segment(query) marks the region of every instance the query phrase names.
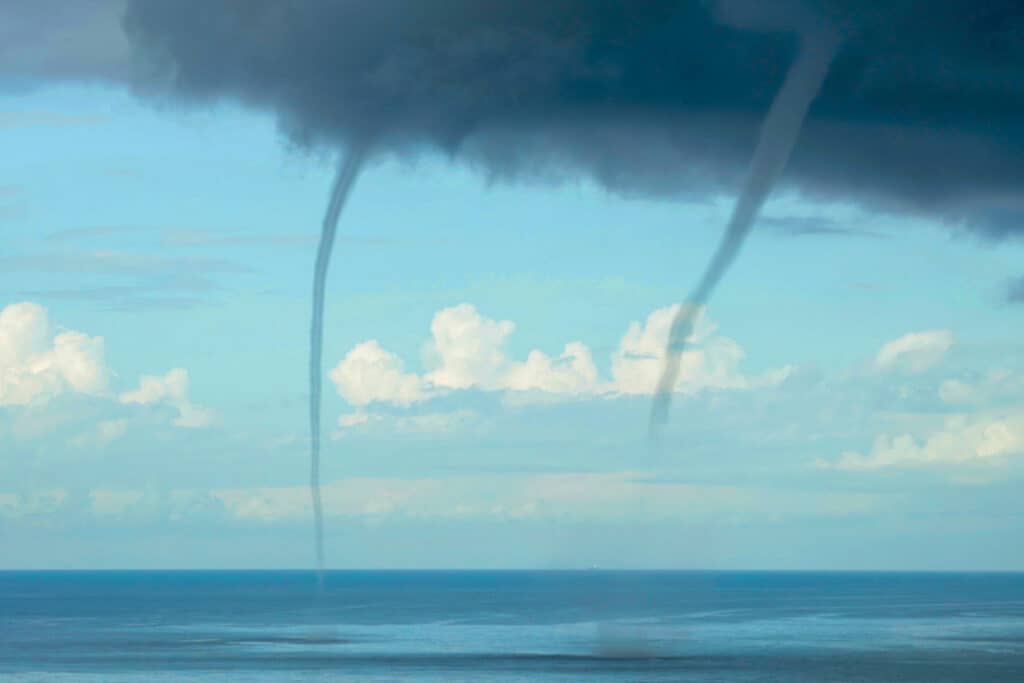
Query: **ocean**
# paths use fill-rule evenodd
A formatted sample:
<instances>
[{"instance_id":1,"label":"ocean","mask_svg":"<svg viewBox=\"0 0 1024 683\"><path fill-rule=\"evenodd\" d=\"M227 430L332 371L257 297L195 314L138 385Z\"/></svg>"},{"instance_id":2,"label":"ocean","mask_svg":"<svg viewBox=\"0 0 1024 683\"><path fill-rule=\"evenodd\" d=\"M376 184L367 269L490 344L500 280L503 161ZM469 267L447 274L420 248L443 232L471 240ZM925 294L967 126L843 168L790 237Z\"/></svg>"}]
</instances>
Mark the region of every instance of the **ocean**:
<instances>
[{"instance_id":1,"label":"ocean","mask_svg":"<svg viewBox=\"0 0 1024 683\"><path fill-rule=\"evenodd\" d=\"M1024 574L746 572L476 571L330 571L322 594L311 571L19 572L0 572L0 681L206 682L211 681L539 681L1024 681Z\"/></svg>"}]
</instances>

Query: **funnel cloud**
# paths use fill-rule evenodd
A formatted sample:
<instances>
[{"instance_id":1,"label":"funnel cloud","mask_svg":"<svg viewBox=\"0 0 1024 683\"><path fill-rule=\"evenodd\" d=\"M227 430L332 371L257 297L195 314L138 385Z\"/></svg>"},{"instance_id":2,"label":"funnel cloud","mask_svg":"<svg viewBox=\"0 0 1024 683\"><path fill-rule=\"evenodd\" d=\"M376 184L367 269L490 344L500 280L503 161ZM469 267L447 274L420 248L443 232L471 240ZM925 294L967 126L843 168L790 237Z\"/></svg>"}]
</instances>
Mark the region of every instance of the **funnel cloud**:
<instances>
[{"instance_id":1,"label":"funnel cloud","mask_svg":"<svg viewBox=\"0 0 1024 683\"><path fill-rule=\"evenodd\" d=\"M678 379L681 355L687 339L692 335L695 319L736 257L772 188L781 174L791 153L810 105L820 89L839 44L838 37L830 32L819 31L806 39L798 57L791 68L781 89L766 116L746 181L734 208L720 244L686 305L680 307L673 320L665 353L665 362L652 404L651 419L652 435L666 420L672 392Z\"/></svg>"},{"instance_id":2,"label":"funnel cloud","mask_svg":"<svg viewBox=\"0 0 1024 683\"><path fill-rule=\"evenodd\" d=\"M365 146L359 143L351 147L343 156L331 192L323 223L315 261L312 291L312 309L310 333L309 375L310 465L310 492L313 506L315 525L315 551L318 585L323 589L323 574L325 565L323 536L324 530L320 483L320 457L321 425L323 317L326 279L332 254L338 220L358 176L364 156Z\"/></svg>"}]
</instances>

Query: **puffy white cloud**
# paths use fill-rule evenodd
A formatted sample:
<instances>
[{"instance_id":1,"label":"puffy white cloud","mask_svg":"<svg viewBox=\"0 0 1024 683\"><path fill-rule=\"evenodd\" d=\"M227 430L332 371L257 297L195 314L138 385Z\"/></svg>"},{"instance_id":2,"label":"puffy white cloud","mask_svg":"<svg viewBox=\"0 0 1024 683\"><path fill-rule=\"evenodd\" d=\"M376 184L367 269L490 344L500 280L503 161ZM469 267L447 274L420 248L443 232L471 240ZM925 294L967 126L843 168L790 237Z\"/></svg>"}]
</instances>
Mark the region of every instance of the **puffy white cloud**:
<instances>
[{"instance_id":1,"label":"puffy white cloud","mask_svg":"<svg viewBox=\"0 0 1024 683\"><path fill-rule=\"evenodd\" d=\"M504 347L516 327L512 322L488 319L467 303L439 311L433 318L427 356L428 371L422 375L404 372L403 360L371 340L354 347L329 374L340 394L354 407L361 408L375 402L406 406L455 390L476 389L562 397L632 395L652 394L660 374L671 321L678 307L669 307L653 311L643 323L632 321L612 359L612 379L601 380L590 349L579 340L566 344L557 358L535 349L522 362L509 357ZM782 368L758 377L745 376L739 369L745 355L736 341L715 334L715 328L701 314L690 340L694 347L684 353L677 391L692 393L705 389L743 389L779 383L789 374L789 368ZM343 418L342 428L367 422L360 412Z\"/></svg>"},{"instance_id":2,"label":"puffy white cloud","mask_svg":"<svg viewBox=\"0 0 1024 683\"><path fill-rule=\"evenodd\" d=\"M880 348L875 358L875 368L884 371L892 370L912 374L923 372L938 363L952 346L954 339L952 333L947 330L929 330L909 333L886 343Z\"/></svg>"},{"instance_id":3,"label":"puffy white cloud","mask_svg":"<svg viewBox=\"0 0 1024 683\"><path fill-rule=\"evenodd\" d=\"M539 350L530 350L525 361L514 361L507 356L504 347L516 327L512 322L492 320L481 315L471 304L460 305L438 311L431 323L432 340L428 346L428 359L435 367L424 376L427 384L442 389L461 389L476 388L501 391L537 391L555 394L580 394L594 392L597 387L597 370L588 348L579 341L567 344L556 359Z\"/></svg>"},{"instance_id":4,"label":"puffy white cloud","mask_svg":"<svg viewBox=\"0 0 1024 683\"><path fill-rule=\"evenodd\" d=\"M430 370L422 375L404 372L404 363L397 355L384 349L374 340L363 342L354 347L329 374L339 393L350 405L359 408L375 403L407 406L450 391L474 388L498 391L537 391L555 394L574 394L593 393L597 388L597 370L588 348L580 342L568 343L559 357L553 358L538 350L531 351L522 363L507 357L504 346L515 328L513 322L492 320L483 316L470 304L461 304L436 312L431 324L431 337L426 354ZM354 415L342 417L344 428L366 423L365 416L358 412Z\"/></svg>"},{"instance_id":5,"label":"puffy white cloud","mask_svg":"<svg viewBox=\"0 0 1024 683\"><path fill-rule=\"evenodd\" d=\"M908 433L893 437L886 435L878 436L871 451L866 454L851 451L843 453L836 463L818 463L822 466L845 470L862 470L892 467L949 464L958 465L992 462L997 459L1024 453L1024 413L1009 413L995 416L974 416L956 415L946 419L942 428L920 441Z\"/></svg>"},{"instance_id":6,"label":"puffy white cloud","mask_svg":"<svg viewBox=\"0 0 1024 683\"><path fill-rule=\"evenodd\" d=\"M701 311L697 316L693 334L688 339L689 348L681 354L679 377L674 391L693 394L705 389L745 389L780 383L790 374L789 367L780 368L757 378L744 375L739 369L745 355L739 344L733 339L715 334L716 328ZM612 387L615 393L631 395L647 395L653 393L661 373L665 358L664 354L672 322L680 305L654 310L643 323L632 321L612 358Z\"/></svg>"},{"instance_id":7,"label":"puffy white cloud","mask_svg":"<svg viewBox=\"0 0 1024 683\"><path fill-rule=\"evenodd\" d=\"M434 317L431 324L432 341L428 348L428 354L436 368L426 375L426 380L433 386L452 389L465 389L473 387L492 388L502 388L508 367L508 361L503 350L504 344L516 327L512 322L492 320L480 315L472 305L462 304L439 311Z\"/></svg>"},{"instance_id":8,"label":"puffy white cloud","mask_svg":"<svg viewBox=\"0 0 1024 683\"><path fill-rule=\"evenodd\" d=\"M115 399L108 391L110 373L104 361L104 339L72 330L52 331L46 309L36 303L25 302L8 305L0 311L0 405L24 405L44 403L62 394L73 393L97 396L109 400ZM143 376L137 389L123 393L118 398L122 404L152 405L161 404L170 406L177 410L174 425L188 428L206 426L213 421L213 412L192 403L188 398L188 372L177 367L163 376ZM127 418L104 419L69 441L71 445L84 447L105 444L122 437L128 429Z\"/></svg>"},{"instance_id":9,"label":"puffy white cloud","mask_svg":"<svg viewBox=\"0 0 1024 683\"><path fill-rule=\"evenodd\" d=\"M198 428L208 426L215 420L213 412L191 402L188 398L188 371L181 368L174 368L163 376L142 376L138 389L121 394L120 401L124 404L153 405L165 405L175 408L179 415L174 419L173 424L185 428Z\"/></svg>"},{"instance_id":10,"label":"puffy white cloud","mask_svg":"<svg viewBox=\"0 0 1024 683\"><path fill-rule=\"evenodd\" d=\"M429 396L422 379L416 375L403 373L403 361L395 354L384 350L377 341L371 340L359 344L350 351L329 374L339 393L351 406L361 407L376 402L388 403L405 406L424 400Z\"/></svg>"},{"instance_id":11,"label":"puffy white cloud","mask_svg":"<svg viewBox=\"0 0 1024 683\"><path fill-rule=\"evenodd\" d=\"M37 304L24 302L8 305L0 311L0 405L25 405L36 402L44 402L64 392L99 395L105 391L109 374L104 362L104 343L102 337L91 337L81 332L68 330L52 333L46 310Z\"/></svg>"},{"instance_id":12,"label":"puffy white cloud","mask_svg":"<svg viewBox=\"0 0 1024 683\"><path fill-rule=\"evenodd\" d=\"M565 345L563 352L555 359L538 350L534 350L529 353L525 362L512 364L505 373L502 384L503 388L515 391L539 391L553 394L580 395L594 392L598 387L598 373L589 349L580 342L573 342Z\"/></svg>"}]
</instances>

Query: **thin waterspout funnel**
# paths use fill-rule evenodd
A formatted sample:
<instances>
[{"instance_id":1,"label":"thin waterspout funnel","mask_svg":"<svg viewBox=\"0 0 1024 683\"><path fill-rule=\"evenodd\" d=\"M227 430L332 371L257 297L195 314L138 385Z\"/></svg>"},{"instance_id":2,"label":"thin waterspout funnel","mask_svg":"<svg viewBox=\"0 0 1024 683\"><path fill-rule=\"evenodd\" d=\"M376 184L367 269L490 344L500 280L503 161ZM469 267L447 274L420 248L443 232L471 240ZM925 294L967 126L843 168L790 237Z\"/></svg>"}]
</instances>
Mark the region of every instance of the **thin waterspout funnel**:
<instances>
[{"instance_id":1,"label":"thin waterspout funnel","mask_svg":"<svg viewBox=\"0 0 1024 683\"><path fill-rule=\"evenodd\" d=\"M342 158L332 190L323 222L321 236L317 250L313 280L312 313L310 335L309 375L310 459L310 490L314 512L315 552L318 586L322 591L324 578L324 529L320 479L322 369L323 317L326 279L339 217L358 176L365 154L365 146L353 145Z\"/></svg>"},{"instance_id":2,"label":"thin waterspout funnel","mask_svg":"<svg viewBox=\"0 0 1024 683\"><path fill-rule=\"evenodd\" d=\"M825 79L831 62L839 46L839 37L831 32L820 32L805 37L797 58L791 67L763 122L755 151L744 185L735 205L722 240L688 301L676 314L671 327L662 371L654 397L650 418L650 433L653 438L665 422L673 391L678 380L681 356L699 313L734 260L754 223L763 204L782 172L789 158L809 108Z\"/></svg>"}]
</instances>

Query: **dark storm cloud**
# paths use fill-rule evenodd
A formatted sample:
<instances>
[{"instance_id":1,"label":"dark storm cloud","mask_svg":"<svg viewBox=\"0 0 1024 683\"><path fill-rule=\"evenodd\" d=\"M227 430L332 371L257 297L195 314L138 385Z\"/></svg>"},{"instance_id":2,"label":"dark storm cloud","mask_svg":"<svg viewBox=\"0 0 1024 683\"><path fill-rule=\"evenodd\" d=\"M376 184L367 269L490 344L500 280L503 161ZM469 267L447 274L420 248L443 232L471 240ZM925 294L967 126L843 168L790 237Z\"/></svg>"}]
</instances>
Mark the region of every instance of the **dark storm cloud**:
<instances>
[{"instance_id":1,"label":"dark storm cloud","mask_svg":"<svg viewBox=\"0 0 1024 683\"><path fill-rule=\"evenodd\" d=\"M126 0L7 0L0 3L0 90L26 88L43 81L69 79L124 79L129 73L129 46L120 25Z\"/></svg>"},{"instance_id":2,"label":"dark storm cloud","mask_svg":"<svg viewBox=\"0 0 1024 683\"><path fill-rule=\"evenodd\" d=\"M1024 198L1024 5L1016 0L905 0L882 4L834 0L797 1L567 0L524 2L505 0L366 0L282 2L267 0L132 1L124 25L152 77L145 86L201 100L230 97L275 111L288 134L302 143L345 143L372 136L377 153L441 150L498 178L570 179L586 174L616 192L661 196L735 190L750 159L759 124L795 56L800 35L827 24L844 34L842 47L797 143L783 182L820 198L860 201L879 208L923 214L965 224L996 237L1023 234Z\"/></svg>"}]
</instances>

